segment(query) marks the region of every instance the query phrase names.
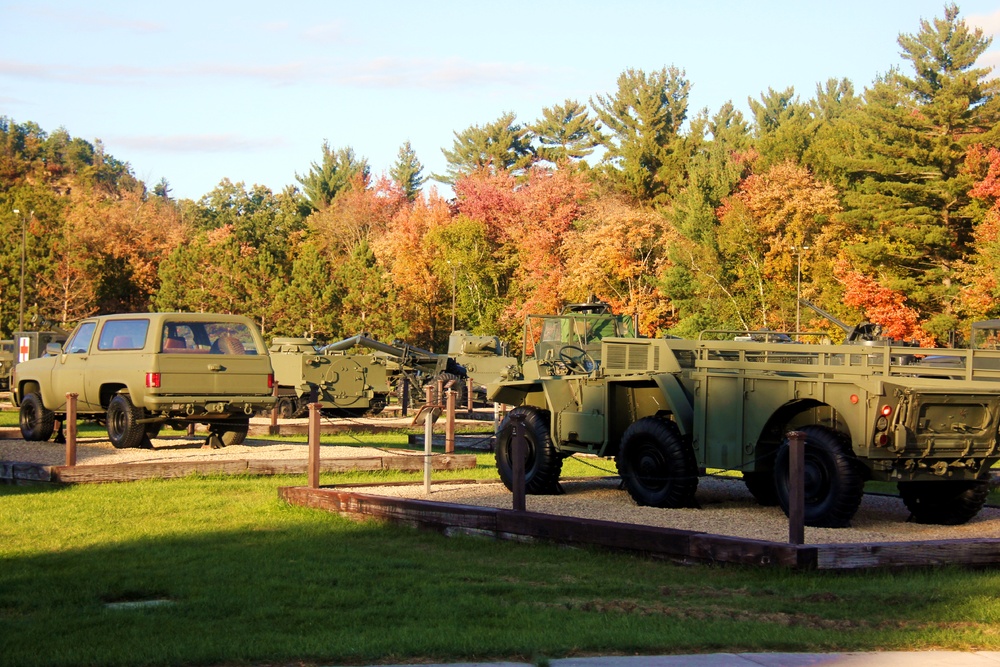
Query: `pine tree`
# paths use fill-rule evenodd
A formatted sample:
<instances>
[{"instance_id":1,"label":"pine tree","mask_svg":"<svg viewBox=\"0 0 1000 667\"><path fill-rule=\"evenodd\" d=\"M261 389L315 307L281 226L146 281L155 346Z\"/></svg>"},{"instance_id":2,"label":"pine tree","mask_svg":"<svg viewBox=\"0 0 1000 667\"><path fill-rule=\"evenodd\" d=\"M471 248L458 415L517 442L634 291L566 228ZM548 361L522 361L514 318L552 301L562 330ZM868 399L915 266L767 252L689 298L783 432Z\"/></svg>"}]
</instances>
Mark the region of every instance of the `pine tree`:
<instances>
[{"instance_id":1,"label":"pine tree","mask_svg":"<svg viewBox=\"0 0 1000 667\"><path fill-rule=\"evenodd\" d=\"M612 95L604 96L598 95L590 101L599 119L612 135L611 139L605 144L608 150L604 159L608 174L629 194L644 200L655 200L667 194L681 179L687 158L680 130L687 117L690 82L686 80L684 71L671 66L649 74L641 70L629 69L622 73L617 80L618 90Z\"/></svg>"},{"instance_id":2,"label":"pine tree","mask_svg":"<svg viewBox=\"0 0 1000 667\"><path fill-rule=\"evenodd\" d=\"M956 323L951 306L959 288L952 276L972 238L973 220L968 209L971 176L961 171L966 151L972 143L996 138L1000 112L1000 81L988 78L990 70L973 66L992 41L979 29L971 30L959 16L955 4L946 6L944 19L922 20L919 33L899 35L903 58L913 64L914 76L908 77L894 70L876 82L866 94L866 105L859 119L853 155L848 164L849 189L845 198L853 219L866 238L855 247L854 258L869 275L879 270L887 288L906 294L924 318L931 318L924 328L943 339Z\"/></svg>"},{"instance_id":3,"label":"pine tree","mask_svg":"<svg viewBox=\"0 0 1000 667\"><path fill-rule=\"evenodd\" d=\"M296 173L296 179L302 184L305 196L313 210L324 210L339 192L349 187L354 177L360 174L366 183L370 174L370 170L367 159L358 157L351 147L332 150L327 140L322 143L322 159L320 163L313 162L309 173L303 176Z\"/></svg>"},{"instance_id":4,"label":"pine tree","mask_svg":"<svg viewBox=\"0 0 1000 667\"><path fill-rule=\"evenodd\" d=\"M421 175L423 171L423 167L409 141L406 141L401 147L396 161L389 173L394 182L401 187L409 201L413 201L428 178Z\"/></svg>"},{"instance_id":5,"label":"pine tree","mask_svg":"<svg viewBox=\"0 0 1000 667\"><path fill-rule=\"evenodd\" d=\"M520 171L529 166L535 157L531 144L531 130L515 122L517 116L512 112L507 112L495 121L484 126L472 126L460 133L456 132L452 150L441 149L447 161L447 175L433 175L434 180L444 183L453 184L459 177L481 169Z\"/></svg>"},{"instance_id":6,"label":"pine tree","mask_svg":"<svg viewBox=\"0 0 1000 667\"><path fill-rule=\"evenodd\" d=\"M540 145L537 152L540 158L549 162L558 163L568 160L581 160L592 154L595 148L607 140L600 131L600 124L589 116L587 107L574 100L566 99L564 104L544 108L542 117L530 127Z\"/></svg>"}]
</instances>

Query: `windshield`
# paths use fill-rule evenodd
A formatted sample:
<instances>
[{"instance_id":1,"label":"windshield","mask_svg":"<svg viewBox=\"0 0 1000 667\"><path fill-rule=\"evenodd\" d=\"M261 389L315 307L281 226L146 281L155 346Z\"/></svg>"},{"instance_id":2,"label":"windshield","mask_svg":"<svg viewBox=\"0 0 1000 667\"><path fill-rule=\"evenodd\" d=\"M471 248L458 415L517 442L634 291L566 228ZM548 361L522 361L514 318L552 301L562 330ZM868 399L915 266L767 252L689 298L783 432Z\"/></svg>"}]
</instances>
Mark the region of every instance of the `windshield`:
<instances>
[{"instance_id":1,"label":"windshield","mask_svg":"<svg viewBox=\"0 0 1000 667\"><path fill-rule=\"evenodd\" d=\"M576 348L587 353L595 360L600 362L601 340L610 337L626 336L630 335L620 318L613 315L570 314L557 316L529 316L526 323L525 342L525 356L543 360L557 360L563 348Z\"/></svg>"}]
</instances>

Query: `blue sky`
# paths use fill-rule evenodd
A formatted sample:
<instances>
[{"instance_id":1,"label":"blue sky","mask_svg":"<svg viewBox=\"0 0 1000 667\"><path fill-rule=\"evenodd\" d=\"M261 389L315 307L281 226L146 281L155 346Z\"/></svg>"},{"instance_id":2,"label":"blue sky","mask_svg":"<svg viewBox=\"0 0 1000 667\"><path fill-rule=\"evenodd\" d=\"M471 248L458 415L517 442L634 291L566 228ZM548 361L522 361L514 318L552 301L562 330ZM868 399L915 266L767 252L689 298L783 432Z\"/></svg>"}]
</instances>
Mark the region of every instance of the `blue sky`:
<instances>
[{"instance_id":1,"label":"blue sky","mask_svg":"<svg viewBox=\"0 0 1000 667\"><path fill-rule=\"evenodd\" d=\"M813 97L818 82L847 76L859 91L894 66L907 67L899 55L898 34L918 32L920 20L944 16L942 0L843 0L836 2L670 0L453 2L187 1L0 2L0 113L20 122L33 121L49 132L63 126L72 136L103 141L108 152L127 163L150 186L166 177L175 197L198 199L224 179L281 190L318 160L324 139L335 148L349 146L368 159L374 173L388 171L404 141L410 141L428 174L446 172L441 148L451 148L455 132L490 122L509 110L523 123L534 122L546 108L573 98L581 102L614 92L618 75L628 67L650 71L672 65L684 70L692 85L690 109L715 111L729 99L746 113L748 97L792 85L803 100ZM995 0L958 2L963 18L996 38L1000 33L1000 9ZM1000 39L995 42L980 64L1000 66Z\"/></svg>"}]
</instances>

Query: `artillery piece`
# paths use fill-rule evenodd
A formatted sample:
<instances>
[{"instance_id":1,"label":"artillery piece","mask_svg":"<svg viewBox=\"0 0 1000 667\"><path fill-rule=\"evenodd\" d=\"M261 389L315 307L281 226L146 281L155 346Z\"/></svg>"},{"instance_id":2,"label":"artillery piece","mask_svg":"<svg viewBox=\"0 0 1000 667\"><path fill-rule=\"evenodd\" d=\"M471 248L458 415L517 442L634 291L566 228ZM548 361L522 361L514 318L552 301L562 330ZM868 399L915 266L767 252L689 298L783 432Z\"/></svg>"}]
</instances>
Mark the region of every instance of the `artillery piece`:
<instances>
[{"instance_id":1,"label":"artillery piece","mask_svg":"<svg viewBox=\"0 0 1000 667\"><path fill-rule=\"evenodd\" d=\"M404 384L409 384L415 404L423 402L423 386L432 381L464 380L466 373L464 368L446 355L433 353L400 341L388 344L361 334L356 336L322 346L307 338L275 338L270 348L271 360L278 389L278 410L281 417L292 417L302 413L310 401L320 402L322 415L330 417L356 417L379 414L384 408L390 395L399 395ZM347 354L354 347L363 347L372 350L372 354ZM464 388L464 382L458 382L459 389Z\"/></svg>"}]
</instances>

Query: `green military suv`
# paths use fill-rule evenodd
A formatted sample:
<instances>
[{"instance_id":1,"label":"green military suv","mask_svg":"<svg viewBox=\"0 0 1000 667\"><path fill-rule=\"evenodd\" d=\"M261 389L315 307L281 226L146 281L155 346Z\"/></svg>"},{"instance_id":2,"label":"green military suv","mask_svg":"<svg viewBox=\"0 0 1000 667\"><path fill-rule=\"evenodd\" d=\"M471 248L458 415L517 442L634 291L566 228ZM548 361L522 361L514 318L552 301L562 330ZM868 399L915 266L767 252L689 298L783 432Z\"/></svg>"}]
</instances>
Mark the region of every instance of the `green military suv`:
<instances>
[{"instance_id":1,"label":"green military suv","mask_svg":"<svg viewBox=\"0 0 1000 667\"><path fill-rule=\"evenodd\" d=\"M111 442L117 448L148 447L164 425L182 429L195 422L209 426L208 445L215 447L241 443L247 435L250 415L273 405L273 375L267 350L254 324L243 316L199 313L147 313L93 317L82 321L63 346L49 344L45 356L23 362L14 367L11 383L12 400L20 409L20 429L25 440L46 441L53 435L56 420L65 417L68 392L77 394L77 415L106 423Z\"/></svg>"}]
</instances>

